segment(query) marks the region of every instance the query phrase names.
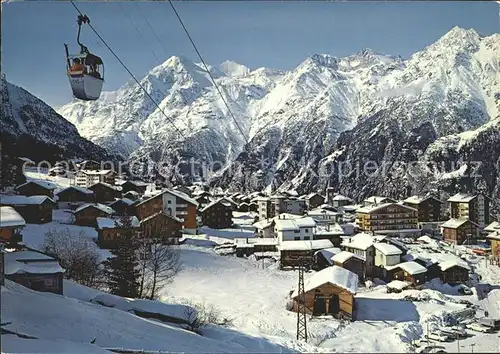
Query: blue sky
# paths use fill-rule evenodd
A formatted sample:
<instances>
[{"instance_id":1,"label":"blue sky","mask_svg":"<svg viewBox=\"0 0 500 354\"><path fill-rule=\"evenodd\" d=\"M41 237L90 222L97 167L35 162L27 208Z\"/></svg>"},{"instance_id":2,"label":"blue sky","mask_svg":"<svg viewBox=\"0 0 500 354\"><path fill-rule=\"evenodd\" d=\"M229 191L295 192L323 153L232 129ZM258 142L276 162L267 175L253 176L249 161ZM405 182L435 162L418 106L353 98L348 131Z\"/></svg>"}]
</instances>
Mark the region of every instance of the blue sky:
<instances>
[{"instance_id":1,"label":"blue sky","mask_svg":"<svg viewBox=\"0 0 500 354\"><path fill-rule=\"evenodd\" d=\"M292 69L313 53L327 53L337 56L346 56L367 47L382 53L406 57L432 43L456 25L477 30L480 34L489 35L499 31L499 5L494 2L433 1L429 2L360 2L356 1L338 2L304 2L242 1L222 2L209 1L205 2L174 2L176 8L207 63L215 65L229 59L256 68L263 66L281 69ZM54 107L70 102L72 98L65 72L64 42L76 51L76 11L69 2L27 2L2 3L2 69L9 81L23 87ZM79 8L89 16L96 29L136 76L142 77L153 67L173 55L181 55L198 62L198 58L174 14L168 2L83 2L78 4ZM89 28L85 28L81 39L91 51L102 57L105 63L105 90L115 90L130 79L127 73ZM147 25L148 20L155 32ZM35 60L42 64L35 66ZM139 35L132 22L139 30Z\"/></svg>"}]
</instances>

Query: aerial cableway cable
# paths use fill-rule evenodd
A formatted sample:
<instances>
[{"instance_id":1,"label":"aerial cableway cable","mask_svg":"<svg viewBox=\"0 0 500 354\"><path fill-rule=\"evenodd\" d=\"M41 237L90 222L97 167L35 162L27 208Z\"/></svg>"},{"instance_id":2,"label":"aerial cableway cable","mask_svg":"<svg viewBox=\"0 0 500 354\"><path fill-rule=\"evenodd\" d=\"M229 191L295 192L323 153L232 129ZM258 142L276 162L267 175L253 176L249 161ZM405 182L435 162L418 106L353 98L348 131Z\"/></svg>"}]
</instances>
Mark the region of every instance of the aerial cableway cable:
<instances>
[{"instance_id":1,"label":"aerial cableway cable","mask_svg":"<svg viewBox=\"0 0 500 354\"><path fill-rule=\"evenodd\" d=\"M159 105L152 97L138 80L118 56L90 23L88 23L89 26L93 31L96 35L108 49L134 80L144 92L151 100L157 108L167 119L172 125L177 132L184 138L186 138L185 136L174 123L171 118L168 117L165 112L161 109ZM80 15L84 16L73 0L70 0L71 3Z\"/></svg>"},{"instance_id":2,"label":"aerial cableway cable","mask_svg":"<svg viewBox=\"0 0 500 354\"><path fill-rule=\"evenodd\" d=\"M214 86L218 92L225 106L240 132L248 145L249 141L239 124L229 106L221 91L214 78L197 47L188 31L181 18L174 6L171 0L168 1L172 8L183 29L191 43L201 61L204 66L205 70L210 77L212 82Z\"/></svg>"},{"instance_id":3,"label":"aerial cableway cable","mask_svg":"<svg viewBox=\"0 0 500 354\"><path fill-rule=\"evenodd\" d=\"M160 38L158 34L154 29L147 17L141 10L139 5L137 5L137 2L134 2L134 4L137 9L139 13L144 19L148 26L151 30L160 44L160 45L167 56L168 58L168 52Z\"/></svg>"}]
</instances>

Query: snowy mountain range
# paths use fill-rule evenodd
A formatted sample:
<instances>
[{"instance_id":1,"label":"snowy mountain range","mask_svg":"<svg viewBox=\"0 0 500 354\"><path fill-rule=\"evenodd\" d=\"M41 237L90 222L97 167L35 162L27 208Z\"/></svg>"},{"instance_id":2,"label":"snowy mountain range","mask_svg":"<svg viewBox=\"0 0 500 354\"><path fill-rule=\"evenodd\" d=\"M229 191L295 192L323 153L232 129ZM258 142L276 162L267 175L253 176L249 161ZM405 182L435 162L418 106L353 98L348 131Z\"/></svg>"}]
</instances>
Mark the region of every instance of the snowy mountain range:
<instances>
[{"instance_id":1,"label":"snowy mountain range","mask_svg":"<svg viewBox=\"0 0 500 354\"><path fill-rule=\"evenodd\" d=\"M226 62L210 70L233 114L233 119L203 67L184 58L172 57L149 72L141 81L149 94L159 103L162 113L136 84L130 83L114 92L106 93L96 102L73 102L62 107L58 112L76 126L80 134L112 152L132 160L160 162L162 174L173 181L174 164L192 158L203 164L215 163L220 168L211 180L215 184L247 190L273 187L294 188L300 191L323 190L329 184L358 198L380 190L389 194L404 192L406 186L418 192L428 180L404 178L389 182L387 176L359 176L340 179L337 172L328 177L317 176L319 170L341 162L374 160L377 164L386 162L443 159L469 156L485 136L496 140L500 115L500 34L483 37L474 31L455 27L436 42L407 59L379 54L366 49L347 57L339 58L324 54L312 55L291 72L263 68L252 70L234 62ZM499 169L494 154L486 157L497 181ZM444 172L426 171L431 181L442 180ZM498 182L487 182L488 193L498 193ZM195 179L191 176L183 176L184 181ZM195 172L204 170L197 164Z\"/></svg>"},{"instance_id":2,"label":"snowy mountain range","mask_svg":"<svg viewBox=\"0 0 500 354\"><path fill-rule=\"evenodd\" d=\"M87 158L99 160L106 160L111 159L106 150L81 137L74 125L63 118L51 107L22 88L8 82L3 74L1 78L2 114L0 121L2 142L2 152L11 156L28 157L35 161L55 161L74 158Z\"/></svg>"}]
</instances>

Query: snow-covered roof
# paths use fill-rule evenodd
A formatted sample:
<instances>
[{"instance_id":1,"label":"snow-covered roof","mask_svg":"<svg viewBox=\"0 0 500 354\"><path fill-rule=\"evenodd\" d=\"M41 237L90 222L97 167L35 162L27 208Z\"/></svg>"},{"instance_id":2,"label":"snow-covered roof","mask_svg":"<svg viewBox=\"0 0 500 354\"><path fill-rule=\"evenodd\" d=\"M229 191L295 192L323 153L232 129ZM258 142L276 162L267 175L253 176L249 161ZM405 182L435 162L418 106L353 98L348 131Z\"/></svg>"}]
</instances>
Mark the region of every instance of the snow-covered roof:
<instances>
[{"instance_id":1,"label":"snow-covered roof","mask_svg":"<svg viewBox=\"0 0 500 354\"><path fill-rule=\"evenodd\" d=\"M457 193L448 199L448 202L452 202L467 203L473 200L476 196L476 195L461 193Z\"/></svg>"},{"instance_id":2,"label":"snow-covered roof","mask_svg":"<svg viewBox=\"0 0 500 354\"><path fill-rule=\"evenodd\" d=\"M494 231L496 232L491 233L486 236L487 238L496 240L500 240L500 231Z\"/></svg>"},{"instance_id":3,"label":"snow-covered roof","mask_svg":"<svg viewBox=\"0 0 500 354\"><path fill-rule=\"evenodd\" d=\"M402 269L411 275L415 275L423 273L424 273L428 270L425 267L416 262L412 261L408 262L404 262L392 267L398 267Z\"/></svg>"},{"instance_id":4,"label":"snow-covered roof","mask_svg":"<svg viewBox=\"0 0 500 354\"><path fill-rule=\"evenodd\" d=\"M27 163L31 164L35 164L36 163L32 160L26 157L19 157L17 158Z\"/></svg>"},{"instance_id":5,"label":"snow-covered roof","mask_svg":"<svg viewBox=\"0 0 500 354\"><path fill-rule=\"evenodd\" d=\"M168 189L161 191L152 191L152 193L156 193L152 195L147 199L143 200L140 204L141 204L159 196L159 195L167 193L177 197L185 201L190 204L192 204L197 207L199 204L197 201L186 194L178 190Z\"/></svg>"},{"instance_id":6,"label":"snow-covered roof","mask_svg":"<svg viewBox=\"0 0 500 354\"><path fill-rule=\"evenodd\" d=\"M296 218L285 219L275 218L276 229L279 231L294 230L299 230L302 228L313 228L317 225L313 218L309 217L300 217Z\"/></svg>"},{"instance_id":7,"label":"snow-covered roof","mask_svg":"<svg viewBox=\"0 0 500 354\"><path fill-rule=\"evenodd\" d=\"M333 256L337 254L342 252L341 249L334 247L331 248L328 248L319 250L314 253L316 255L320 253L322 254L324 258L330 262L331 265L331 260Z\"/></svg>"},{"instance_id":8,"label":"snow-covered roof","mask_svg":"<svg viewBox=\"0 0 500 354\"><path fill-rule=\"evenodd\" d=\"M400 249L393 245L385 243L375 243L373 244L375 248L375 249L379 251L383 254L387 256L388 255L397 255L402 254L402 251Z\"/></svg>"},{"instance_id":9,"label":"snow-covered roof","mask_svg":"<svg viewBox=\"0 0 500 354\"><path fill-rule=\"evenodd\" d=\"M346 290L352 294L354 294L357 292L358 280L358 276L354 273L348 270L341 267L335 266L331 266L313 274L304 285L304 291L307 292L317 288L322 285L329 283L340 287ZM296 289L292 294L292 298L293 298L299 295Z\"/></svg>"},{"instance_id":10,"label":"snow-covered roof","mask_svg":"<svg viewBox=\"0 0 500 354\"><path fill-rule=\"evenodd\" d=\"M111 170L107 169L108 170L80 170L77 172L81 172L88 175L105 175L113 172L115 171Z\"/></svg>"},{"instance_id":11,"label":"snow-covered roof","mask_svg":"<svg viewBox=\"0 0 500 354\"><path fill-rule=\"evenodd\" d=\"M68 187L63 189L57 192L56 195L68 190L73 189L78 191L84 194L85 194L89 195L94 193L93 191L86 188L81 187L77 186L70 186Z\"/></svg>"},{"instance_id":12,"label":"snow-covered roof","mask_svg":"<svg viewBox=\"0 0 500 354\"><path fill-rule=\"evenodd\" d=\"M75 213L77 213L89 207L93 207L98 209L110 215L114 213L114 211L111 207L98 203L87 203L82 205L75 210Z\"/></svg>"},{"instance_id":13,"label":"snow-covered roof","mask_svg":"<svg viewBox=\"0 0 500 354\"><path fill-rule=\"evenodd\" d=\"M122 202L130 206L131 204L132 206L135 202L136 201L126 198L120 198L122 199L118 199L114 201L111 205L116 204L114 203Z\"/></svg>"},{"instance_id":14,"label":"snow-covered roof","mask_svg":"<svg viewBox=\"0 0 500 354\"><path fill-rule=\"evenodd\" d=\"M398 280L394 280L392 281L385 286L388 288L396 289L400 290L403 290L411 285L409 282Z\"/></svg>"},{"instance_id":15,"label":"snow-covered roof","mask_svg":"<svg viewBox=\"0 0 500 354\"><path fill-rule=\"evenodd\" d=\"M405 199L403 202L411 204L419 204L429 199L433 199L437 200L442 203L441 201L440 201L436 198L430 195L424 196L420 196L416 195Z\"/></svg>"},{"instance_id":16,"label":"snow-covered roof","mask_svg":"<svg viewBox=\"0 0 500 354\"><path fill-rule=\"evenodd\" d=\"M360 208L355 211L358 213L370 213L384 208L393 205L397 205L405 209L412 211L418 211L415 209L401 204L395 203L383 203L385 204L371 205Z\"/></svg>"},{"instance_id":17,"label":"snow-covered roof","mask_svg":"<svg viewBox=\"0 0 500 354\"><path fill-rule=\"evenodd\" d=\"M173 215L171 215L166 213L162 210L145 218L141 220L140 221L141 224L154 218L161 214L163 214L168 217L180 223L182 223L182 220Z\"/></svg>"},{"instance_id":18,"label":"snow-covered roof","mask_svg":"<svg viewBox=\"0 0 500 354\"><path fill-rule=\"evenodd\" d=\"M139 193L133 190L131 190L127 192L123 195L127 195L130 194L136 196L140 195L139 194Z\"/></svg>"},{"instance_id":19,"label":"snow-covered roof","mask_svg":"<svg viewBox=\"0 0 500 354\"><path fill-rule=\"evenodd\" d=\"M364 201L368 203L372 203L376 204L383 203L392 203L396 201L392 198L380 196L371 196L367 198Z\"/></svg>"},{"instance_id":20,"label":"snow-covered roof","mask_svg":"<svg viewBox=\"0 0 500 354\"><path fill-rule=\"evenodd\" d=\"M352 253L347 251L343 251L334 255L331 259L334 262L340 263L342 264L348 260L354 257L364 261L365 260L364 257Z\"/></svg>"},{"instance_id":21,"label":"snow-covered roof","mask_svg":"<svg viewBox=\"0 0 500 354\"><path fill-rule=\"evenodd\" d=\"M16 186L15 190L17 190L22 187L31 184L36 184L42 187L43 188L50 190L53 190L57 188L57 185L48 181L38 180L30 180L20 185Z\"/></svg>"},{"instance_id":22,"label":"snow-covered roof","mask_svg":"<svg viewBox=\"0 0 500 354\"><path fill-rule=\"evenodd\" d=\"M289 250L316 250L330 248L334 247L330 240L294 240L292 241L282 241L279 245L279 249L284 251Z\"/></svg>"},{"instance_id":23,"label":"snow-covered roof","mask_svg":"<svg viewBox=\"0 0 500 354\"><path fill-rule=\"evenodd\" d=\"M261 230L269 227L273 225L274 219L265 219L258 221L253 224L254 227Z\"/></svg>"},{"instance_id":24,"label":"snow-covered roof","mask_svg":"<svg viewBox=\"0 0 500 354\"><path fill-rule=\"evenodd\" d=\"M337 223L333 223L335 224L325 225L318 225L314 234L317 235L331 235L333 236L338 235L336 236L344 235L345 233L344 229Z\"/></svg>"},{"instance_id":25,"label":"snow-covered roof","mask_svg":"<svg viewBox=\"0 0 500 354\"><path fill-rule=\"evenodd\" d=\"M22 226L26 225L26 223L23 217L13 208L9 206L1 206L0 209L0 228L9 227Z\"/></svg>"},{"instance_id":26,"label":"snow-covered roof","mask_svg":"<svg viewBox=\"0 0 500 354\"><path fill-rule=\"evenodd\" d=\"M32 274L46 274L63 273L65 271L58 263L55 259L47 255L31 251L20 251L16 252L4 252L4 273L7 275L27 273Z\"/></svg>"},{"instance_id":27,"label":"snow-covered roof","mask_svg":"<svg viewBox=\"0 0 500 354\"><path fill-rule=\"evenodd\" d=\"M344 246L361 250L365 250L372 246L374 242L372 235L365 233L360 233L351 237L348 241L345 241L341 244Z\"/></svg>"},{"instance_id":28,"label":"snow-covered roof","mask_svg":"<svg viewBox=\"0 0 500 354\"><path fill-rule=\"evenodd\" d=\"M441 270L441 271L445 271L451 268L456 266L459 267L469 270L470 270L470 268L466 262L459 260L451 260L440 263L439 262L439 266Z\"/></svg>"},{"instance_id":29,"label":"snow-covered roof","mask_svg":"<svg viewBox=\"0 0 500 354\"><path fill-rule=\"evenodd\" d=\"M34 205L41 204L47 200L48 200L53 203L55 203L50 197L46 196L33 196L9 195L0 195L0 204L7 205Z\"/></svg>"},{"instance_id":30,"label":"snow-covered roof","mask_svg":"<svg viewBox=\"0 0 500 354\"><path fill-rule=\"evenodd\" d=\"M484 231L489 232L500 231L500 222L494 221L484 228Z\"/></svg>"},{"instance_id":31,"label":"snow-covered roof","mask_svg":"<svg viewBox=\"0 0 500 354\"><path fill-rule=\"evenodd\" d=\"M330 200L335 201L351 201L352 199L346 196L339 194L336 195Z\"/></svg>"},{"instance_id":32,"label":"snow-covered roof","mask_svg":"<svg viewBox=\"0 0 500 354\"><path fill-rule=\"evenodd\" d=\"M450 219L442 224L441 226L444 228L450 228L455 229L461 226L470 220L468 219L462 218L464 219Z\"/></svg>"},{"instance_id":33,"label":"snow-covered roof","mask_svg":"<svg viewBox=\"0 0 500 354\"><path fill-rule=\"evenodd\" d=\"M319 207L318 207L307 212L307 215L312 216L322 216L320 217L327 216L335 216L342 215L342 213L341 212L337 212Z\"/></svg>"},{"instance_id":34,"label":"snow-covered roof","mask_svg":"<svg viewBox=\"0 0 500 354\"><path fill-rule=\"evenodd\" d=\"M90 189L97 185L102 185L108 188L118 191L122 190L122 187L120 186L114 186L108 183L102 182L97 182L89 186L89 190Z\"/></svg>"},{"instance_id":35,"label":"snow-covered roof","mask_svg":"<svg viewBox=\"0 0 500 354\"><path fill-rule=\"evenodd\" d=\"M121 219L119 218L113 218L97 217L96 220L98 229L115 228L119 228L122 226ZM135 216L134 216L130 218L132 226L133 227L140 227L140 223L137 217Z\"/></svg>"},{"instance_id":36,"label":"snow-covered roof","mask_svg":"<svg viewBox=\"0 0 500 354\"><path fill-rule=\"evenodd\" d=\"M220 198L211 202L201 209L200 210L201 214L202 213L214 206L220 203L227 207L231 207L231 203L235 203L227 200L227 198Z\"/></svg>"}]
</instances>

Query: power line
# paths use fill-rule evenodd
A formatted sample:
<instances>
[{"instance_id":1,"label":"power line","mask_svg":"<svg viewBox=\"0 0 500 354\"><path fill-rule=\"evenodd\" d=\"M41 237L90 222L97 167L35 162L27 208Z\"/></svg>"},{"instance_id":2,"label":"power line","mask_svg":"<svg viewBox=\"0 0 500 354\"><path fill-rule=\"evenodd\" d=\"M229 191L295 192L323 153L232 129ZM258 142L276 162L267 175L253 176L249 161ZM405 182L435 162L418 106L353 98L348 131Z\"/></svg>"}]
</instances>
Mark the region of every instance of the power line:
<instances>
[{"instance_id":1,"label":"power line","mask_svg":"<svg viewBox=\"0 0 500 354\"><path fill-rule=\"evenodd\" d=\"M118 56L107 43L100 35L94 27L93 27L89 21L88 25L108 49L125 69L134 80L151 100L158 109L172 125L179 134L184 138L186 138L184 135L169 117L165 113L160 107L159 105L151 96L143 86L128 68ZM76 5L73 0L70 0L71 3L75 8L79 14L83 16L83 14L80 10Z\"/></svg>"},{"instance_id":2,"label":"power line","mask_svg":"<svg viewBox=\"0 0 500 354\"><path fill-rule=\"evenodd\" d=\"M168 56L168 52L156 31L154 29L147 17L141 10L139 5L137 5L137 2L133 2L136 7L138 11L144 19L147 24L153 33L160 44L166 55Z\"/></svg>"},{"instance_id":3,"label":"power line","mask_svg":"<svg viewBox=\"0 0 500 354\"><path fill-rule=\"evenodd\" d=\"M197 48L194 42L182 20L180 16L174 6L171 0L168 1L172 8L175 14L186 34L196 52L204 66L206 71L210 77L212 81L228 111L240 132L244 138L247 144L250 143L236 119L228 104L216 82L206 64L201 54Z\"/></svg>"},{"instance_id":4,"label":"power line","mask_svg":"<svg viewBox=\"0 0 500 354\"><path fill-rule=\"evenodd\" d=\"M149 45L145 38L139 30L136 24L125 10L121 2L118 3L122 11L126 16L135 29L139 36L146 46L150 51L157 62L161 64L161 61L153 50L151 46L149 46Z\"/></svg>"}]
</instances>

